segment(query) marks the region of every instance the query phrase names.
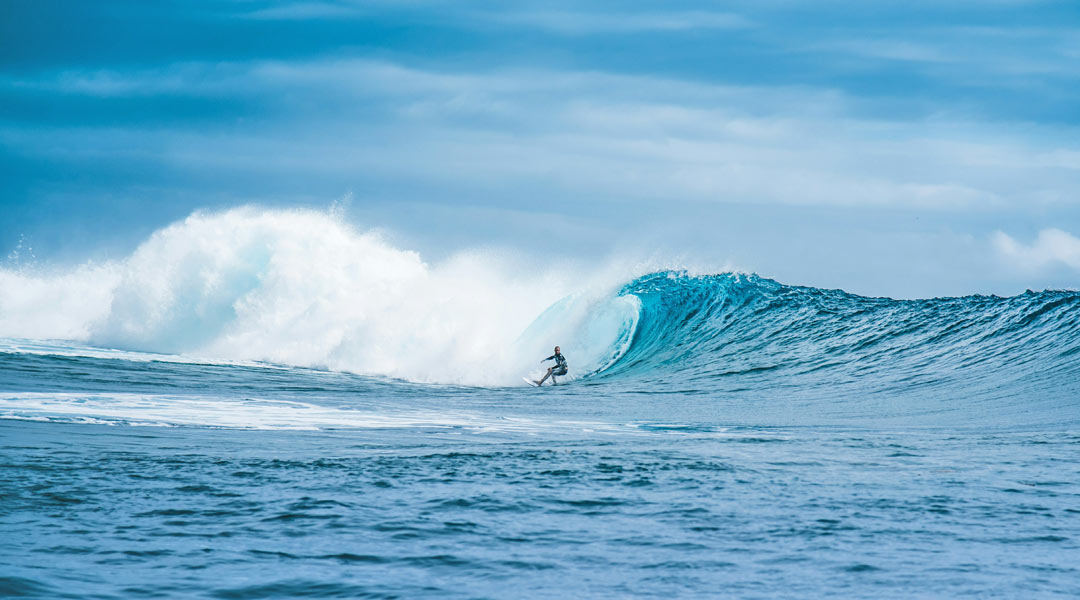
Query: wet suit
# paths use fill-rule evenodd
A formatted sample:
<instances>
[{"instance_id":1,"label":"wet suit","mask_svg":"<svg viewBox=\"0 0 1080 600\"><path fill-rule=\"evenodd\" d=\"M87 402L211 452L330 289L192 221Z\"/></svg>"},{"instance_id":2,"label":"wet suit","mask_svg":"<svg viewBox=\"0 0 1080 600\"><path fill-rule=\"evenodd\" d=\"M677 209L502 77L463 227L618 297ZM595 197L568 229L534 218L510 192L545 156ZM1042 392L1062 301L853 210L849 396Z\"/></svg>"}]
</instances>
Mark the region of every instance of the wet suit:
<instances>
[{"instance_id":1,"label":"wet suit","mask_svg":"<svg viewBox=\"0 0 1080 600\"><path fill-rule=\"evenodd\" d=\"M544 359L544 361L555 359L556 363L553 370L552 375L560 375L558 376L566 375L568 370L568 365L566 359L560 352Z\"/></svg>"},{"instance_id":2,"label":"wet suit","mask_svg":"<svg viewBox=\"0 0 1080 600\"><path fill-rule=\"evenodd\" d=\"M551 375L553 385L555 382L555 376L562 376L567 374L568 370L567 361L561 353L557 353L544 359L541 362L554 359L556 363L552 368ZM539 384L542 384L547 377L545 375L544 379L540 380Z\"/></svg>"}]
</instances>

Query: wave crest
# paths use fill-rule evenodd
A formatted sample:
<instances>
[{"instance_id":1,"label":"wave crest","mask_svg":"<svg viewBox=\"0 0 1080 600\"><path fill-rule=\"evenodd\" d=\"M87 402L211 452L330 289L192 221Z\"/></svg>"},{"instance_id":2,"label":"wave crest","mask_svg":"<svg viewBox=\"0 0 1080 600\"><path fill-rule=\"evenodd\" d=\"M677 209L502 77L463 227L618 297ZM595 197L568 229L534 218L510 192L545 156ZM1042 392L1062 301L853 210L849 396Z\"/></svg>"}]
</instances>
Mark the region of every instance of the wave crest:
<instances>
[{"instance_id":1,"label":"wave crest","mask_svg":"<svg viewBox=\"0 0 1080 600\"><path fill-rule=\"evenodd\" d=\"M659 390L696 388L714 394L742 392L840 400L858 396L868 405L918 396L943 400L964 396L986 399L1038 395L1044 398L1070 398L1080 390L1080 293L1064 291L1031 292L1013 297L975 296L921 300L899 300L861 297L837 290L789 286L753 275L735 274L692 276L678 271L646 275L626 285L619 293L639 298L642 310L631 346L600 376L654 386ZM876 406L886 412L895 408Z\"/></svg>"},{"instance_id":2,"label":"wave crest","mask_svg":"<svg viewBox=\"0 0 1080 600\"><path fill-rule=\"evenodd\" d=\"M313 211L275 211L245 207L221 213L198 213L155 233L124 260L56 275L2 271L0 336L42 339L57 338L122 349L243 360L255 360L397 377L417 381L487 384L517 382L524 364L531 364L557 340L546 336L526 342L517 337L535 316L567 293L572 274L539 273L518 268L510 259L478 252L460 253L436 265L424 262L416 252L398 249L377 233L359 232L332 215Z\"/></svg>"}]
</instances>

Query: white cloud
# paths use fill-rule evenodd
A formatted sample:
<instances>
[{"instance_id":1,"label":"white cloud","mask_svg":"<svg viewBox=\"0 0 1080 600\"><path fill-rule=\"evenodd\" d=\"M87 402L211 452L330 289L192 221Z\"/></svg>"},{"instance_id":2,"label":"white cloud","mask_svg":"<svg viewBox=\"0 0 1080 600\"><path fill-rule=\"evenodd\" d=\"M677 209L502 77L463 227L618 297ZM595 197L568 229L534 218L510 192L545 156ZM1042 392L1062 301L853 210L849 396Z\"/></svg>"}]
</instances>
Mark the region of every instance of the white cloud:
<instances>
[{"instance_id":1,"label":"white cloud","mask_svg":"<svg viewBox=\"0 0 1080 600\"><path fill-rule=\"evenodd\" d=\"M1080 239L1060 229L1050 228L1041 231L1031 245L1025 245L1001 231L995 232L992 239L994 245L999 254L1008 261L1022 268L1035 270L1042 269L1058 264L1063 264L1076 269L1080 269Z\"/></svg>"},{"instance_id":2,"label":"white cloud","mask_svg":"<svg viewBox=\"0 0 1080 600\"><path fill-rule=\"evenodd\" d=\"M595 13L552 11L546 12L514 13L501 15L496 19L500 22L529 26L561 34L576 35L611 33L667 32L702 29L738 29L753 26L749 20L739 15L731 13L700 11L641 13Z\"/></svg>"},{"instance_id":3,"label":"white cloud","mask_svg":"<svg viewBox=\"0 0 1080 600\"><path fill-rule=\"evenodd\" d=\"M839 41L820 44L817 46L824 49L834 49L862 56L902 61L940 63L957 61L958 57L944 53L942 49L929 44L912 42L905 40L893 40L873 39L869 40Z\"/></svg>"},{"instance_id":4,"label":"white cloud","mask_svg":"<svg viewBox=\"0 0 1080 600\"><path fill-rule=\"evenodd\" d=\"M297 20L343 18L358 17L364 14L357 5L339 4L324 2L301 2L287 4L256 10L246 15L248 18L266 20Z\"/></svg>"},{"instance_id":5,"label":"white cloud","mask_svg":"<svg viewBox=\"0 0 1080 600\"><path fill-rule=\"evenodd\" d=\"M299 1L283 0L273 5L241 13L242 17L258 20L277 20L290 21L373 18L380 10L409 8L415 6L423 7L429 5L438 4L438 0L303 0Z\"/></svg>"},{"instance_id":6,"label":"white cloud","mask_svg":"<svg viewBox=\"0 0 1080 600\"><path fill-rule=\"evenodd\" d=\"M754 26L750 20L735 13L699 10L694 11L592 12L567 10L507 11L501 9L497 12L465 11L463 24L473 26L495 24L542 30L559 35L626 34L650 32L675 32L693 30L715 30L740 29ZM313 1L287 2L245 13L246 18L265 20L293 20L370 18L380 10L388 8L406 8L417 2L372 2L311 0Z\"/></svg>"},{"instance_id":7,"label":"white cloud","mask_svg":"<svg viewBox=\"0 0 1080 600\"><path fill-rule=\"evenodd\" d=\"M186 63L139 72L74 71L36 82L39 87L66 93L149 98L159 94L242 100L258 105L261 115L257 126L192 127L171 121L109 127L0 127L0 140L33 156L93 157L145 151L166 166L194 174L226 170L321 177L378 175L469 189L525 187L538 193L581 195L632 204L660 201L965 210L1073 203L1080 185L1080 148L1066 129L1047 131L1028 124L1022 130L951 119L895 120L867 118L865 101L829 89L794 86L734 86L601 72L524 69L453 71L416 68L386 61L345 59L238 63Z\"/></svg>"},{"instance_id":8,"label":"white cloud","mask_svg":"<svg viewBox=\"0 0 1080 600\"><path fill-rule=\"evenodd\" d=\"M1075 75L1074 57L1077 41L1077 32L1066 28L1049 28L945 26L902 30L902 37L894 31L839 32L835 39L816 39L806 46L807 50L833 52L855 58L906 62L916 66L930 77L982 88L991 80L994 86L1030 89L1033 83L1031 77L1073 79Z\"/></svg>"}]
</instances>

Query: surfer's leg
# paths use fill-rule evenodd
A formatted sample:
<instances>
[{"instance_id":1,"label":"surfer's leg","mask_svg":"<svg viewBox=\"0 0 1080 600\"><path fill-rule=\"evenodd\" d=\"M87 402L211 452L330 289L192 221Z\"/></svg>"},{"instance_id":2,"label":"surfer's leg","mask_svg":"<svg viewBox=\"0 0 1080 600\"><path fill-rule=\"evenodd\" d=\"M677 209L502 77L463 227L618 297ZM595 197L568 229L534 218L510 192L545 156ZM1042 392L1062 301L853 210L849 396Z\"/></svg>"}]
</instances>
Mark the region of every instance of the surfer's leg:
<instances>
[{"instance_id":1,"label":"surfer's leg","mask_svg":"<svg viewBox=\"0 0 1080 600\"><path fill-rule=\"evenodd\" d=\"M552 384L556 386L557 382L556 377L559 376L564 376L568 374L568 369L562 368L555 370L555 367L552 367L551 380L552 378Z\"/></svg>"},{"instance_id":2,"label":"surfer's leg","mask_svg":"<svg viewBox=\"0 0 1080 600\"><path fill-rule=\"evenodd\" d=\"M543 378L538 382L537 386L542 386L545 381L546 381L548 377L552 375L553 367L552 368L548 368L547 372ZM553 381L554 383L554 378Z\"/></svg>"}]
</instances>

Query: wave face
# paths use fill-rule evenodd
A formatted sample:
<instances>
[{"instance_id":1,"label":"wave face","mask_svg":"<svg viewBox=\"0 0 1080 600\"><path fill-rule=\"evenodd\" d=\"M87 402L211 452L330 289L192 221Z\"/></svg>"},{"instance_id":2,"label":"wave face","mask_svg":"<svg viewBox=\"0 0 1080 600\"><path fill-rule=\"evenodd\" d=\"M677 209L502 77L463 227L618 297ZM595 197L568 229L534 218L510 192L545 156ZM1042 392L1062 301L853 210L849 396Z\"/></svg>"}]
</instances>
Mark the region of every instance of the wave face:
<instances>
[{"instance_id":1,"label":"wave face","mask_svg":"<svg viewBox=\"0 0 1080 600\"><path fill-rule=\"evenodd\" d=\"M917 300L860 297L837 290L789 286L753 275L729 274L694 276L679 272L662 272L644 276L624 286L619 295L634 297L641 307L633 339L617 361L596 376L606 380L628 380L663 391L755 394L807 400L860 401L868 412L912 412L912 401L923 400L922 411L948 411L958 406L971 411L980 403L1004 403L1020 413L1044 404L1074 410L1080 387L1080 293L1068 291L1029 292L1015 297L978 296Z\"/></svg>"}]
</instances>

